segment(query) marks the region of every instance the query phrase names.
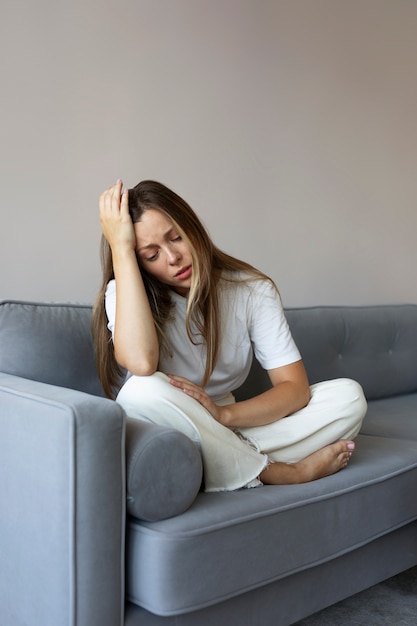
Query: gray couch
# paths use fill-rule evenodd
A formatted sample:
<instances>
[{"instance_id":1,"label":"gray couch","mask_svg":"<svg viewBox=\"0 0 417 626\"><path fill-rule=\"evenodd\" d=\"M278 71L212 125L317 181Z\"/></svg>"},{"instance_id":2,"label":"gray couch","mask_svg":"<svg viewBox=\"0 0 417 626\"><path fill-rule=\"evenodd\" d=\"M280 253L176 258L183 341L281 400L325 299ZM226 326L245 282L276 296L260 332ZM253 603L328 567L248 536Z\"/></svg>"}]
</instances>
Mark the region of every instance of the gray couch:
<instances>
[{"instance_id":1,"label":"gray couch","mask_svg":"<svg viewBox=\"0 0 417 626\"><path fill-rule=\"evenodd\" d=\"M370 407L350 466L334 476L300 486L265 486L236 492L207 494L201 491L202 463L196 446L182 434L160 426L127 420L118 404L103 397L95 372L89 324L91 311L89 306L6 302L0 303L0 561L1 565L0 610L2 626L189 626L227 624L231 626L285 626L397 573L417 564L417 305L360 307L323 307L287 310L287 317L312 382L339 377L353 377L362 384ZM241 398L262 390L268 383L265 375L255 364L246 385L236 394Z\"/></svg>"}]
</instances>

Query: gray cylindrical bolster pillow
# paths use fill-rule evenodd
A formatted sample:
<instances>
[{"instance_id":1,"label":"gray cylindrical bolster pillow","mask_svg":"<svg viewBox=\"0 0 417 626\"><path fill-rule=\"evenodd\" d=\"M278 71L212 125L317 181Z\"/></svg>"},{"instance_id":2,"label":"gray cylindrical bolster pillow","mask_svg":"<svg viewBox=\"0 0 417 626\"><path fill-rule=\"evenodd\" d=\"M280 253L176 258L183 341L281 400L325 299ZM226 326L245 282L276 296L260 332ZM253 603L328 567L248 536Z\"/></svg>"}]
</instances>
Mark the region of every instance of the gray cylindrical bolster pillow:
<instances>
[{"instance_id":1,"label":"gray cylindrical bolster pillow","mask_svg":"<svg viewBox=\"0 0 417 626\"><path fill-rule=\"evenodd\" d=\"M180 514L189 508L200 490L203 474L201 453L193 441L177 430L139 420L128 418L126 429L127 505L127 512L134 517L148 521L156 521Z\"/></svg>"}]
</instances>

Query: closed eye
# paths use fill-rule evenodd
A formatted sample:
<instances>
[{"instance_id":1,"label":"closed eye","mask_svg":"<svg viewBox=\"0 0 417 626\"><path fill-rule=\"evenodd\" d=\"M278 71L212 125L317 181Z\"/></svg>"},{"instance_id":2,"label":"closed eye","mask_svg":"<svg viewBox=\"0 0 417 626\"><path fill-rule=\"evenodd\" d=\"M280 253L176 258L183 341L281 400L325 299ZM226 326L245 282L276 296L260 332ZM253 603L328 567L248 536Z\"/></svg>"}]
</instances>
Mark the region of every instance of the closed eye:
<instances>
[{"instance_id":1,"label":"closed eye","mask_svg":"<svg viewBox=\"0 0 417 626\"><path fill-rule=\"evenodd\" d=\"M149 244L138 249L137 253L142 260L142 262L153 262L158 258L159 254L159 250L155 244ZM182 241L182 237L171 227L168 232L165 233L164 238L167 243L177 243ZM149 254L149 256L146 255Z\"/></svg>"},{"instance_id":2,"label":"closed eye","mask_svg":"<svg viewBox=\"0 0 417 626\"><path fill-rule=\"evenodd\" d=\"M158 252L157 252L152 255L143 259L146 261L151 262L155 260L158 256Z\"/></svg>"}]
</instances>

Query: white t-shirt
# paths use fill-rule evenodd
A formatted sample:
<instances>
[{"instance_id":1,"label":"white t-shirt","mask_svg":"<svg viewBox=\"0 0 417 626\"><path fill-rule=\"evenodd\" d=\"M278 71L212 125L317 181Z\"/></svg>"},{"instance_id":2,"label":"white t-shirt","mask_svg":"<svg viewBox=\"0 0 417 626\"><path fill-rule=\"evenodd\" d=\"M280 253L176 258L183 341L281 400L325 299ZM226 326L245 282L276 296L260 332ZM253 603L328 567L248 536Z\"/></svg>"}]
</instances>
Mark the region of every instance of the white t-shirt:
<instances>
[{"instance_id":1,"label":"white t-shirt","mask_svg":"<svg viewBox=\"0 0 417 626\"><path fill-rule=\"evenodd\" d=\"M221 324L221 343L217 363L205 391L218 403L243 384L249 372L254 355L264 369L269 370L298 361L301 357L291 335L278 292L269 281L252 279L246 283L221 282L220 290ZM175 304L173 315L174 319L167 322L164 330L171 346L172 356L161 353L158 369L164 373L182 376L197 384L201 384L205 368L205 347L201 344L194 345L188 337L185 325L187 299L172 291L172 299ZM116 306L116 286L114 280L109 282L106 293L105 304L109 329L113 335L114 330Z\"/></svg>"}]
</instances>

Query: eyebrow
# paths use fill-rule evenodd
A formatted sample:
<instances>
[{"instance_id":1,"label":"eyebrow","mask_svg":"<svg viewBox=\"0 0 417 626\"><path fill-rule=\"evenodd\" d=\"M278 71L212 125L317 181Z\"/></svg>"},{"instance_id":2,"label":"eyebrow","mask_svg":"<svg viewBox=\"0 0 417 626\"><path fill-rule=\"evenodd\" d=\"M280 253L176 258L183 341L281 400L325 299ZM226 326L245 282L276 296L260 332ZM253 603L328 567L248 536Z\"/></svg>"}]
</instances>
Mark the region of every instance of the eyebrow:
<instances>
[{"instance_id":1,"label":"eyebrow","mask_svg":"<svg viewBox=\"0 0 417 626\"><path fill-rule=\"evenodd\" d=\"M153 248L158 247L158 244L153 243L149 243L151 244L148 244L139 248L138 251L138 252L145 251L145 250ZM176 229L173 225L169 230L164 233L163 237L165 238L169 237L172 232L177 230Z\"/></svg>"}]
</instances>

